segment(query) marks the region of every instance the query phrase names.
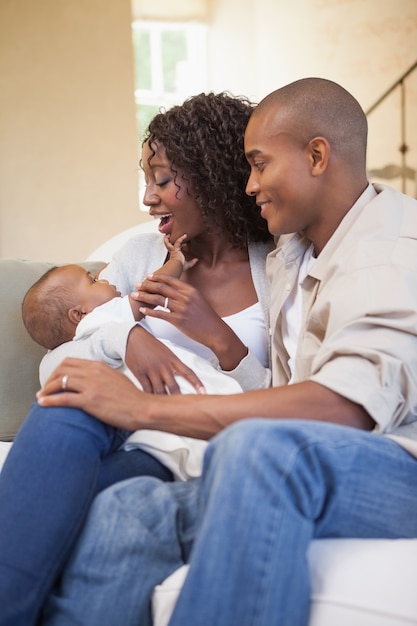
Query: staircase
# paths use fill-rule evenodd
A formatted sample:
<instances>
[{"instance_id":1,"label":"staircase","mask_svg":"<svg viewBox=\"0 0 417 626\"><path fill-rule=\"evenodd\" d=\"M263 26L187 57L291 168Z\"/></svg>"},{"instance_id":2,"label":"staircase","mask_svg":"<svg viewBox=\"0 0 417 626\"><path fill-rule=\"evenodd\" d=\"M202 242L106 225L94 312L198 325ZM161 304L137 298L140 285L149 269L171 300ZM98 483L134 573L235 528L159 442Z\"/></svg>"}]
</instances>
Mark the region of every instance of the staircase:
<instances>
[{"instance_id":1,"label":"staircase","mask_svg":"<svg viewBox=\"0 0 417 626\"><path fill-rule=\"evenodd\" d=\"M417 68L417 60L390 88L385 91L377 101L365 112L368 117L385 102L388 96L396 90L400 90L400 132L401 136L398 150L400 154L399 159L399 164L391 163L378 168L371 168L368 172L368 176L371 180L375 178L385 181L391 181L394 179L399 179L401 183L401 190L407 194L407 181L414 181L413 189L410 194L417 198L417 168L411 167L407 162L408 153L410 149L406 136L406 115L409 110L406 106L406 80ZM417 106L413 106L410 111L416 115L417 110ZM416 135L412 138L417 148L417 132Z\"/></svg>"}]
</instances>

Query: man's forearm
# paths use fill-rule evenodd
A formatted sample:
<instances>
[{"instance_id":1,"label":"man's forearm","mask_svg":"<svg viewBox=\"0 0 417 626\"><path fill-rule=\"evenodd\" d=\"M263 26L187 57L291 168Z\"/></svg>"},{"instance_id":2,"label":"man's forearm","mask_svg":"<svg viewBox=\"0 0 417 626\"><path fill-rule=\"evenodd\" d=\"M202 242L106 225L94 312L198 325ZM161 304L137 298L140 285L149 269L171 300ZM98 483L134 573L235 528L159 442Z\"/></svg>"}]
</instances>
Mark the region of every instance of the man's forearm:
<instances>
[{"instance_id":1,"label":"man's forearm","mask_svg":"<svg viewBox=\"0 0 417 626\"><path fill-rule=\"evenodd\" d=\"M289 386L257 390L230 396L191 396L155 397L149 402L146 420L150 422L147 427L193 437L208 439L228 425L243 418L262 417L275 419L288 418L310 419L342 424L362 429L369 430L373 428L374 422L361 406L348 400L319 384L307 381Z\"/></svg>"},{"instance_id":2,"label":"man's forearm","mask_svg":"<svg viewBox=\"0 0 417 626\"><path fill-rule=\"evenodd\" d=\"M350 401L320 384L308 381L292 385L252 391L229 396L191 395L161 395L141 392L121 373L102 363L75 359L66 359L54 371L37 396L39 402L44 406L71 406L85 410L102 421L116 427L130 430L153 429L207 440L227 426L241 419L253 417L264 417L273 419L288 418L310 419L331 422L368 430L373 428L374 422L361 406ZM67 380L66 391L62 392L62 376Z\"/></svg>"}]
</instances>

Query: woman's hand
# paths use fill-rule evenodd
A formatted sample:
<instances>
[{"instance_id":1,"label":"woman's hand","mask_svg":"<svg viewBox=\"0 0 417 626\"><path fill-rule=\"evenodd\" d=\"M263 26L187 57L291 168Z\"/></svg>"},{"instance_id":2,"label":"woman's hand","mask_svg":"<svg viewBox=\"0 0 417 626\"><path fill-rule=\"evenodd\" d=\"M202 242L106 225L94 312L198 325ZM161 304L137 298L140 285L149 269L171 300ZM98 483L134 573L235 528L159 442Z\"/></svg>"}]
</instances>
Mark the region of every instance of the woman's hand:
<instances>
[{"instance_id":1,"label":"woman's hand","mask_svg":"<svg viewBox=\"0 0 417 626\"><path fill-rule=\"evenodd\" d=\"M228 325L216 313L197 289L181 280L176 278L161 274L148 276L139 286L139 290L131 294L132 298L150 306L141 306L140 312L147 316L162 319L169 322L189 337L211 349L217 357L221 366L225 370L231 370L236 367L248 352L247 348ZM167 308L163 309L153 309L159 305Z\"/></svg>"},{"instance_id":2,"label":"woman's hand","mask_svg":"<svg viewBox=\"0 0 417 626\"><path fill-rule=\"evenodd\" d=\"M203 384L193 371L189 368L166 346L143 328L136 325L130 332L127 343L125 359L126 364L142 385L143 390L156 394L172 394L181 393L174 375L181 375L195 388L197 393L206 393Z\"/></svg>"}]
</instances>

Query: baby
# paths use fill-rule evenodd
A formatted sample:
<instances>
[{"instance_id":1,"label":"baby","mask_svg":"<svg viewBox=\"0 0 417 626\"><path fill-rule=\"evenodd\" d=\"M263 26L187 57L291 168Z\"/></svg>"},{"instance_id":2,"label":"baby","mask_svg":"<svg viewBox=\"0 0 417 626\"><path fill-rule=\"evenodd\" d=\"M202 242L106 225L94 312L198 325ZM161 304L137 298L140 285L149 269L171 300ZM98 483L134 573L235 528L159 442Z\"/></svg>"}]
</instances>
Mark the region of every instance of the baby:
<instances>
[{"instance_id":1,"label":"baby","mask_svg":"<svg viewBox=\"0 0 417 626\"><path fill-rule=\"evenodd\" d=\"M85 316L101 305L108 305L102 309L104 316L114 310L119 312L123 320L132 318L139 322L143 317L139 310L141 304L127 295L120 301L113 302L114 298L120 298L121 294L114 285L109 284L107 280L100 279L80 266L72 264L50 268L28 291L22 302L22 315L24 324L30 335L37 343L51 350L72 339L80 337L84 332L79 325ZM183 271L193 266L197 259L187 262L181 250L181 245L187 235L183 235L173 245L166 236L164 241L169 253L169 257L165 264L153 273L180 277Z\"/></svg>"},{"instance_id":2,"label":"baby","mask_svg":"<svg viewBox=\"0 0 417 626\"><path fill-rule=\"evenodd\" d=\"M92 274L79 265L66 265L51 268L30 288L23 299L22 308L23 322L31 337L39 344L51 350L61 346L61 358L78 355L73 349L76 341L89 341L91 359L105 361L113 367L120 368L140 389L140 384L124 363L124 354L115 353L112 336L123 323L131 327L144 317L139 310L141 304L128 296L122 297L116 287ZM184 480L199 475L206 442L158 431L140 430L131 434L122 446L126 451L138 446L152 454L172 471L177 479ZM165 339L159 339L173 351L201 380L207 393L224 394L238 393L243 391L237 381L216 369L214 364L198 355ZM166 236L164 240L170 256L163 266L154 272L180 277L182 272L195 264L197 259L186 261L180 247L186 236L182 235L173 245ZM190 383L181 376L175 376L181 393L196 393Z\"/></svg>"}]
</instances>

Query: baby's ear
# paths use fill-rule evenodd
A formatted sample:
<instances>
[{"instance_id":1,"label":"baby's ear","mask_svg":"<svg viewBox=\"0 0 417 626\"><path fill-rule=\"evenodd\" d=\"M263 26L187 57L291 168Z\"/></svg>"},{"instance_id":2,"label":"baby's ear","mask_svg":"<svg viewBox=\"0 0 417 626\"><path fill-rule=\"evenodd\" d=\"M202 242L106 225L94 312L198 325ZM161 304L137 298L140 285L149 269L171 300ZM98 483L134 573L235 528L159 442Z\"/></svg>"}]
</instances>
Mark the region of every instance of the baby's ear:
<instances>
[{"instance_id":1,"label":"baby's ear","mask_svg":"<svg viewBox=\"0 0 417 626\"><path fill-rule=\"evenodd\" d=\"M83 310L82 305L74 305L76 306L70 308L67 313L68 317L73 324L78 325L85 313Z\"/></svg>"}]
</instances>

